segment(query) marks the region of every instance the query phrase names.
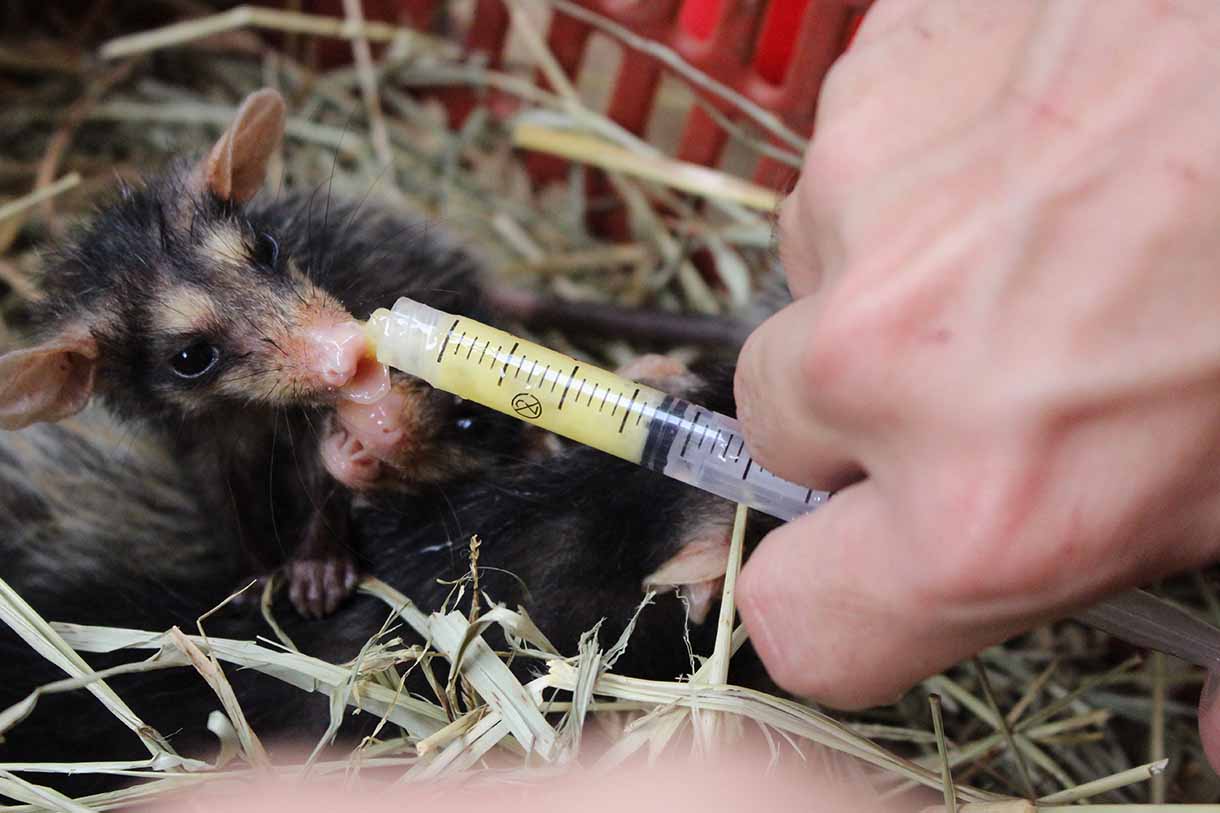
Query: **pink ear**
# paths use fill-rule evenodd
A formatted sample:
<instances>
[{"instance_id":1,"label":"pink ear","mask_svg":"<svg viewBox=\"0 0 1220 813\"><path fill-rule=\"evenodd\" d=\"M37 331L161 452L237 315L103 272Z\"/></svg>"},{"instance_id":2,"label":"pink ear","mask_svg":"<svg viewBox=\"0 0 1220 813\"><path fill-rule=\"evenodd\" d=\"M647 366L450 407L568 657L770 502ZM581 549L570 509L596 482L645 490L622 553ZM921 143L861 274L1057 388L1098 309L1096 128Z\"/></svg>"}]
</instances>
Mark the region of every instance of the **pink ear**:
<instances>
[{"instance_id":1,"label":"pink ear","mask_svg":"<svg viewBox=\"0 0 1220 813\"><path fill-rule=\"evenodd\" d=\"M96 343L86 331L79 334L65 334L40 346L11 352L0 357L0 429L19 429L37 422L53 422L78 413L86 406L93 392L97 353Z\"/></svg>"},{"instance_id":2,"label":"pink ear","mask_svg":"<svg viewBox=\"0 0 1220 813\"><path fill-rule=\"evenodd\" d=\"M285 126L285 103L279 93L270 89L262 89L248 96L238 111L234 121L213 147L201 168L202 180L208 190L219 199L236 203L242 203L252 198L263 184L271 157L279 146Z\"/></svg>"},{"instance_id":3,"label":"pink ear","mask_svg":"<svg viewBox=\"0 0 1220 813\"><path fill-rule=\"evenodd\" d=\"M690 619L696 623L701 623L706 619L711 606L720 594L727 565L730 543L731 527L716 525L697 531L677 554L644 579L643 587L661 592L678 589L687 600L690 607Z\"/></svg>"}]
</instances>

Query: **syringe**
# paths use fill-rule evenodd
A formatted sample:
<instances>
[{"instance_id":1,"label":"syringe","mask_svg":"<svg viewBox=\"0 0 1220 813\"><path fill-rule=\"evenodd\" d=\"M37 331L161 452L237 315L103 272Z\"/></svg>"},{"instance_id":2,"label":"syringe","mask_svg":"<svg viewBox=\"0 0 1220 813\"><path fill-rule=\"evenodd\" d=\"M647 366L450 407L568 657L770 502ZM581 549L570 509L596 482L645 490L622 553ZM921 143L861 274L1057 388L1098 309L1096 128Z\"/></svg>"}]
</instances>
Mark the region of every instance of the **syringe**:
<instances>
[{"instance_id":1,"label":"syringe","mask_svg":"<svg viewBox=\"0 0 1220 813\"><path fill-rule=\"evenodd\" d=\"M818 508L831 494L785 481L758 465L748 451L738 421L476 321L439 310L407 298L400 298L391 310L377 309L367 322L367 333L379 362L422 379L436 387L777 518L789 520ZM1132 591L1097 605L1080 615L1083 621L1131 643L1157 649L1209 669L1220 669L1220 630L1146 591Z\"/></svg>"}]
</instances>

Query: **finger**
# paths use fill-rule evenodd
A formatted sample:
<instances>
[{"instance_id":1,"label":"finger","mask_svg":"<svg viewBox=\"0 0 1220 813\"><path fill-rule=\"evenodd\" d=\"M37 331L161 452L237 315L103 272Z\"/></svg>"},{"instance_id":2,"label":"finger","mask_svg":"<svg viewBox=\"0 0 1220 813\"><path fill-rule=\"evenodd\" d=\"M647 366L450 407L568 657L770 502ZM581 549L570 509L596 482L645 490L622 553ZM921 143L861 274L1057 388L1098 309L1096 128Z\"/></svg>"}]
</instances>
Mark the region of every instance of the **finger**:
<instances>
[{"instance_id":1,"label":"finger","mask_svg":"<svg viewBox=\"0 0 1220 813\"><path fill-rule=\"evenodd\" d=\"M813 177L817 172L808 153L802 172L790 194L785 198L780 207L776 227L776 237L778 252L789 289L794 299L802 299L816 292L823 282L824 268L823 255L833 241L833 235L816 229L816 212L813 208L815 201L812 192L821 179Z\"/></svg>"},{"instance_id":2,"label":"finger","mask_svg":"<svg viewBox=\"0 0 1220 813\"><path fill-rule=\"evenodd\" d=\"M830 489L857 479L861 468L852 451L850 441L819 418L824 393L814 392L808 373L807 349L818 313L818 300L811 297L793 303L770 318L751 334L741 352L735 375L736 406L750 452L759 463L778 475L811 487Z\"/></svg>"},{"instance_id":3,"label":"finger","mask_svg":"<svg viewBox=\"0 0 1220 813\"><path fill-rule=\"evenodd\" d=\"M772 678L786 690L838 708L861 708L895 702L911 685L1020 630L1018 625L993 625L983 618L971 618L969 623L945 621L946 615L919 596L917 585L928 584L927 569L936 566L903 539L903 519L892 515L873 481L867 479L836 494L825 506L770 533L747 562L738 583L739 609L753 644Z\"/></svg>"}]
</instances>

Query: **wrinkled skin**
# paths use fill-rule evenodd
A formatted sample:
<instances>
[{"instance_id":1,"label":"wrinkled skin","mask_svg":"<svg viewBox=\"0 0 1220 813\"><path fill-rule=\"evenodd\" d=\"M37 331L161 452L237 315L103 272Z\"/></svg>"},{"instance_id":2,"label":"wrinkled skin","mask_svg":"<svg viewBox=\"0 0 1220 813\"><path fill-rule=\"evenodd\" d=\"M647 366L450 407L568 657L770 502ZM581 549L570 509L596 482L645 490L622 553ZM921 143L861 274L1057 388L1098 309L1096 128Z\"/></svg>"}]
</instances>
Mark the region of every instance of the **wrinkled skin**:
<instances>
[{"instance_id":1,"label":"wrinkled skin","mask_svg":"<svg viewBox=\"0 0 1220 813\"><path fill-rule=\"evenodd\" d=\"M771 533L746 567L739 587L743 618L773 677L786 688L842 708L889 702L916 681L1007 637L1127 588L1216 560L1220 546L1220 336L1215 326L1220 280L1220 7L1213 2L881 1L866 18L854 48L832 69L821 98L816 132L799 183L781 209L779 247L796 301L754 333L741 356L735 389L749 444L762 465L810 486L842 488L826 508ZM1220 765L1220 711L1206 703L1201 728L1213 762Z\"/></svg>"}]
</instances>

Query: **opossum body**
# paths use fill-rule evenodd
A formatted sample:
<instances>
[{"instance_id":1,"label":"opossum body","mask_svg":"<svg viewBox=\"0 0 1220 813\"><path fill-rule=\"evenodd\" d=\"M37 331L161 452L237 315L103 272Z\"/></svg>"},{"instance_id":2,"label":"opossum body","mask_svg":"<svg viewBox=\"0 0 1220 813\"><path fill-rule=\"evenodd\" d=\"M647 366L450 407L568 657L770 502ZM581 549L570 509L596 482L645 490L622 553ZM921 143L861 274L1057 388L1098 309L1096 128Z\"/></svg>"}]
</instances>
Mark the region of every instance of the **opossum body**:
<instances>
[{"instance_id":1,"label":"opossum body","mask_svg":"<svg viewBox=\"0 0 1220 813\"><path fill-rule=\"evenodd\" d=\"M561 653L575 653L580 636L605 618L599 634L603 647L616 640L648 588L693 588L702 598L693 609L691 640L696 652L709 651L715 615L706 582L715 583L723 571L733 510L730 504L593 450L578 448L561 451L543 466L516 464L449 490L445 499L392 493L353 511L353 538L371 573L400 590L424 611L439 609L453 588L447 582L466 574L469 537L480 536L480 590L510 607L523 606ZM1 437L0 554L12 563L10 584L51 620L161 631L175 624L193 630L196 618L224 597L237 574L230 561L206 555L215 544L187 485L164 459L132 449L124 460L110 457L115 436L108 428L94 429L84 419ZM137 759L142 748L92 696L80 691L43 696L34 714L5 734L0 761ZM115 677L109 683L144 720L170 738L178 752L207 758L214 746L204 724L217 698L192 670L177 669ZM310 741L326 729L327 700L250 670L226 669L252 727L268 741ZM615 671L647 677L673 678L692 670L682 632L688 609L670 590L646 608ZM368 597L356 597L325 622L308 622L277 605L277 618L302 651L336 663L350 659L387 620L388 607ZM7 630L0 632L0 708L10 706L36 687L63 675ZM223 611L205 622L208 635L247 640L269 635L264 623L249 613ZM96 520L89 500L58 500L66 480L81 494L98 487L124 518L121 531ZM28 547L28 539L57 539L73 555L67 565ZM94 789L108 780L76 776L63 782L74 794ZM90 656L97 668L142 657L139 652ZM345 727L342 742L348 744L374 720L363 714ZM93 555L96 549L108 550L121 532L127 556ZM432 693L416 668L406 688L427 695ZM148 476L162 477L158 501L150 500L146 486ZM745 679L758 680L755 662L745 657ZM19 469L32 456L37 470L28 480ZM524 675L537 664L519 661L514 667ZM413 643L409 628L394 631Z\"/></svg>"},{"instance_id":2,"label":"opossum body","mask_svg":"<svg viewBox=\"0 0 1220 813\"><path fill-rule=\"evenodd\" d=\"M473 261L419 221L305 195L263 200L255 198L283 134L284 104L276 92L261 91L248 97L230 127L201 162L178 162L139 189L126 189L49 267L42 282L46 304L33 316L42 331L33 347L0 356L0 428L16 428L77 414L95 394L136 433L153 432L162 436L194 479L213 520L223 523L253 572L266 573L290 557L293 604L313 617L330 612L355 584L356 569L347 537L351 490L392 484L418 490L467 476L500 454L517 453L518 426L403 377L397 377L390 397L369 405L390 384L369 360L357 317L403 294L464 311L478 311L478 269ZM335 478L323 462L320 434L333 438L333 408L339 405L356 419L374 409L384 431L363 441L377 455L356 476Z\"/></svg>"}]
</instances>

